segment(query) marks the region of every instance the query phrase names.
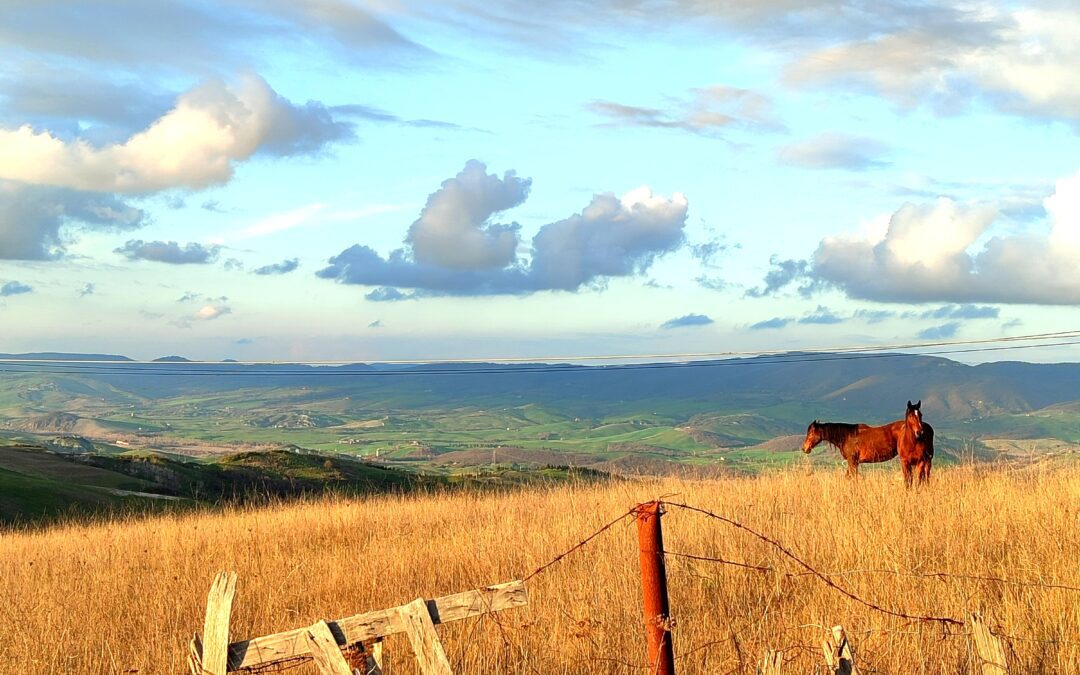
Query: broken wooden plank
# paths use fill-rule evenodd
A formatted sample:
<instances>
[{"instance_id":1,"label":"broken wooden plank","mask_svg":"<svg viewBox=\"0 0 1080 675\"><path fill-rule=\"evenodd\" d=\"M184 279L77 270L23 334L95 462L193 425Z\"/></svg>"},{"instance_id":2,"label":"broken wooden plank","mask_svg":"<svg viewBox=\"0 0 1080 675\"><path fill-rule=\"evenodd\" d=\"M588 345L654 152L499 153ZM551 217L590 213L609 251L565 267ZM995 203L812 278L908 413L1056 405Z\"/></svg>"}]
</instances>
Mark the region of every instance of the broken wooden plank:
<instances>
[{"instance_id":1,"label":"broken wooden plank","mask_svg":"<svg viewBox=\"0 0 1080 675\"><path fill-rule=\"evenodd\" d=\"M192 675L202 675L203 671L202 666L202 644L199 636L196 632L189 644L189 653L188 658L189 668Z\"/></svg>"},{"instance_id":2,"label":"broken wooden plank","mask_svg":"<svg viewBox=\"0 0 1080 675\"><path fill-rule=\"evenodd\" d=\"M353 675L353 671L346 660L328 624L323 620L306 629L305 637L312 656L319 671L324 675Z\"/></svg>"},{"instance_id":3,"label":"broken wooden plank","mask_svg":"<svg viewBox=\"0 0 1080 675\"><path fill-rule=\"evenodd\" d=\"M201 659L202 672L206 675L225 675L228 671L229 625L232 605L236 590L237 574L233 572L219 572L215 578L208 595L202 640L203 640Z\"/></svg>"},{"instance_id":4,"label":"broken wooden plank","mask_svg":"<svg viewBox=\"0 0 1080 675\"><path fill-rule=\"evenodd\" d=\"M381 674L384 668L383 643L383 638L377 638L372 645L371 654L372 660L377 673Z\"/></svg>"},{"instance_id":5,"label":"broken wooden plank","mask_svg":"<svg viewBox=\"0 0 1080 675\"><path fill-rule=\"evenodd\" d=\"M1005 647L1000 637L993 634L979 614L969 614L967 618L972 635L977 657L979 661L979 671L984 675L999 675L1009 672L1007 663Z\"/></svg>"},{"instance_id":6,"label":"broken wooden plank","mask_svg":"<svg viewBox=\"0 0 1080 675\"><path fill-rule=\"evenodd\" d=\"M528 605L528 600L525 585L521 580L506 583L426 601L433 624L447 623L488 613ZM310 649L306 643L306 627L229 644L229 670L264 667L310 656ZM346 643L362 642L404 631L397 607L360 614L330 622L331 629L344 637Z\"/></svg>"},{"instance_id":7,"label":"broken wooden plank","mask_svg":"<svg viewBox=\"0 0 1080 675\"><path fill-rule=\"evenodd\" d=\"M830 635L823 642L823 650L826 664L832 673L836 675L858 675L858 671L855 665L854 651L849 642L842 626L834 626Z\"/></svg>"},{"instance_id":8,"label":"broken wooden plank","mask_svg":"<svg viewBox=\"0 0 1080 675\"><path fill-rule=\"evenodd\" d=\"M783 657L783 652L778 650L767 650L760 667L758 670L758 675L782 675Z\"/></svg>"},{"instance_id":9,"label":"broken wooden plank","mask_svg":"<svg viewBox=\"0 0 1080 675\"><path fill-rule=\"evenodd\" d=\"M452 670L432 621L426 601L421 597L406 605L398 608L398 613L406 635L409 640L421 671L425 675L452 675Z\"/></svg>"}]
</instances>

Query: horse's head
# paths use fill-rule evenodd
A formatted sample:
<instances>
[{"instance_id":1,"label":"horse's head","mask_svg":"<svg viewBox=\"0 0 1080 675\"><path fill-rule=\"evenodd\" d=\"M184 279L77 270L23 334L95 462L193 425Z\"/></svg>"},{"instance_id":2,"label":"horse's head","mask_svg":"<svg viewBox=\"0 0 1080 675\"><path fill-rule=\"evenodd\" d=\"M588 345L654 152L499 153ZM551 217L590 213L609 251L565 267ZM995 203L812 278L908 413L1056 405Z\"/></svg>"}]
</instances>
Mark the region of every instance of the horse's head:
<instances>
[{"instance_id":1,"label":"horse's head","mask_svg":"<svg viewBox=\"0 0 1080 675\"><path fill-rule=\"evenodd\" d=\"M924 433L924 427L922 419L921 406L921 400L913 405L909 400L907 403L907 408L905 418L905 423L914 436L918 440L922 440Z\"/></svg>"},{"instance_id":2,"label":"horse's head","mask_svg":"<svg viewBox=\"0 0 1080 675\"><path fill-rule=\"evenodd\" d=\"M801 448L803 452L809 454L813 448L823 441L821 424L815 419L808 427L806 436Z\"/></svg>"}]
</instances>

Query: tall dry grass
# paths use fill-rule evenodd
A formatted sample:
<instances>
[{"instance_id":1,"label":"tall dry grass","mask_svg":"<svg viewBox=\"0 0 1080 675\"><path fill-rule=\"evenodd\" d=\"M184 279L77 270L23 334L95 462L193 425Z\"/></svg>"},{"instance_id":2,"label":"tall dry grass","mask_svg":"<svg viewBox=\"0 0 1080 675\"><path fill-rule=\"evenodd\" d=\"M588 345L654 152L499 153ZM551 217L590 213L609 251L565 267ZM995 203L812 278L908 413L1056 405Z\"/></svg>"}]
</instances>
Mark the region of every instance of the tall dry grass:
<instances>
[{"instance_id":1,"label":"tall dry grass","mask_svg":"<svg viewBox=\"0 0 1080 675\"><path fill-rule=\"evenodd\" d=\"M520 578L633 504L668 493L767 533L859 596L908 613L959 617L980 610L1008 636L1015 673L1080 673L1080 592L964 579L941 580L881 572L947 572L1080 587L1080 469L980 471L970 467L938 471L930 488L905 492L898 472L876 473L855 484L832 472L786 472L755 478L700 482L632 482L483 495L471 494L321 500L310 503L75 525L0 535L0 671L15 673L185 673L186 642L201 623L206 593L215 570L237 570L239 581L232 625L233 639L272 633L332 618ZM819 661L825 627L844 624L866 673L976 673L967 638L943 633L942 627L883 615L845 598L810 576L793 576L672 558L669 573L678 666L682 673L751 673L767 648L786 648L789 672L810 672ZM529 583L530 606L439 628L455 672L546 673L640 673L644 653L635 530L630 522L615 527ZM663 519L667 549L799 572L800 568L757 539L692 513L672 509ZM394 673L414 673L407 641L398 635L386 641Z\"/></svg>"}]
</instances>

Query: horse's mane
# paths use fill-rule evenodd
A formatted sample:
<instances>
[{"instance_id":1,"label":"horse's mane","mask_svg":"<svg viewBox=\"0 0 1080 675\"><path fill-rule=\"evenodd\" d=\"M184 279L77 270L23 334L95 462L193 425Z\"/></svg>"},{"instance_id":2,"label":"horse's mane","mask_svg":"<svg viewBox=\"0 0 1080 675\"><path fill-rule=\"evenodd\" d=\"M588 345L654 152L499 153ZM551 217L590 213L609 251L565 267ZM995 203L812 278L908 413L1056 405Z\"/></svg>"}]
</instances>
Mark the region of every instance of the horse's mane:
<instances>
[{"instance_id":1,"label":"horse's mane","mask_svg":"<svg viewBox=\"0 0 1080 675\"><path fill-rule=\"evenodd\" d=\"M860 425L856 424L842 423L827 423L818 423L822 440L831 444L838 448L842 448L847 439L857 434L859 429Z\"/></svg>"}]
</instances>

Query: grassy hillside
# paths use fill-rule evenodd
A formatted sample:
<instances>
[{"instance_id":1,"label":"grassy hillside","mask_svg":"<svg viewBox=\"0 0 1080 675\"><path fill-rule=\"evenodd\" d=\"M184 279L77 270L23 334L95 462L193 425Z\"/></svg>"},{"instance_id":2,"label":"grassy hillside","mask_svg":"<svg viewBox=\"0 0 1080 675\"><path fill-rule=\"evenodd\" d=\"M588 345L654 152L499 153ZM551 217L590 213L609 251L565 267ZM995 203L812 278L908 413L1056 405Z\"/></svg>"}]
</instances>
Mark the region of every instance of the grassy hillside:
<instances>
[{"instance_id":1,"label":"grassy hillside","mask_svg":"<svg viewBox=\"0 0 1080 675\"><path fill-rule=\"evenodd\" d=\"M907 399L922 399L924 413L937 429L938 461L944 464L959 456L996 459L995 442L1023 440L1065 455L1080 442L1080 364L987 364L973 367L939 358L916 356L838 359L804 354L781 363L767 358L707 362L675 367L514 366L458 364L389 369L363 365L332 368L175 363L134 365L118 362L96 370L84 365L38 367L0 377L0 437L23 443L46 444L59 451L119 454L132 450L211 461L233 454L297 446L325 454L346 454L401 468L440 475L493 464L523 472L554 464L628 473L678 473L687 467L719 473L754 472L781 464L836 461L827 449L806 460L798 451L798 438L778 445L773 440L801 435L811 419L881 424L900 417ZM291 476L268 474L258 488L275 495L306 482L295 470ZM214 496L249 487L242 479L236 487L224 473L204 478ZM340 472L326 474L331 482L363 480Z\"/></svg>"},{"instance_id":2,"label":"grassy hillside","mask_svg":"<svg viewBox=\"0 0 1080 675\"><path fill-rule=\"evenodd\" d=\"M421 473L354 460L348 457L320 455L298 449L237 453L212 461L171 458L153 452L131 451L118 454L58 453L34 446L0 446L0 524L31 523L54 520L62 516L87 518L119 511L150 511L199 505L220 505L328 493L359 494L459 488L502 487L554 481L606 479L606 475L595 471L556 466L517 468L510 463L484 469L459 470L450 463Z\"/></svg>"},{"instance_id":3,"label":"grassy hillside","mask_svg":"<svg viewBox=\"0 0 1080 675\"><path fill-rule=\"evenodd\" d=\"M1080 603L1075 588L1080 587L1080 529L1075 506L1080 495L1080 470L1074 467L995 470L968 467L943 470L926 489L905 492L895 472L874 473L856 484L833 471L787 471L723 481L630 481L496 493L458 492L407 496L328 497L306 502L60 526L42 531L0 533L0 659L11 672L139 673L143 675L186 672L186 643L202 624L206 593L215 572L226 568L240 573L230 631L237 640L505 581L522 578L638 503L665 494L737 520L775 539L847 590L881 607L914 614L962 618L965 612L980 611L1006 640L1012 673L1067 675L1080 674ZM699 515L670 508L663 520L676 652L680 674L753 673L766 649L784 649L785 672L810 673L821 663L820 642L830 625L846 627L863 671L901 675L944 672L973 675L979 671L963 629L922 623L885 614L846 598L759 539ZM528 582L529 605L493 616L438 627L455 673L641 673L644 665L637 544L634 526L619 523ZM385 642L391 669L401 675L416 672L408 642L398 634ZM681 557L676 552L762 567L766 571ZM79 630L72 630L71 607L78 607ZM63 650L40 636L63 636ZM314 673L308 664L289 672ZM936 571L968 576L931 577Z\"/></svg>"}]
</instances>

